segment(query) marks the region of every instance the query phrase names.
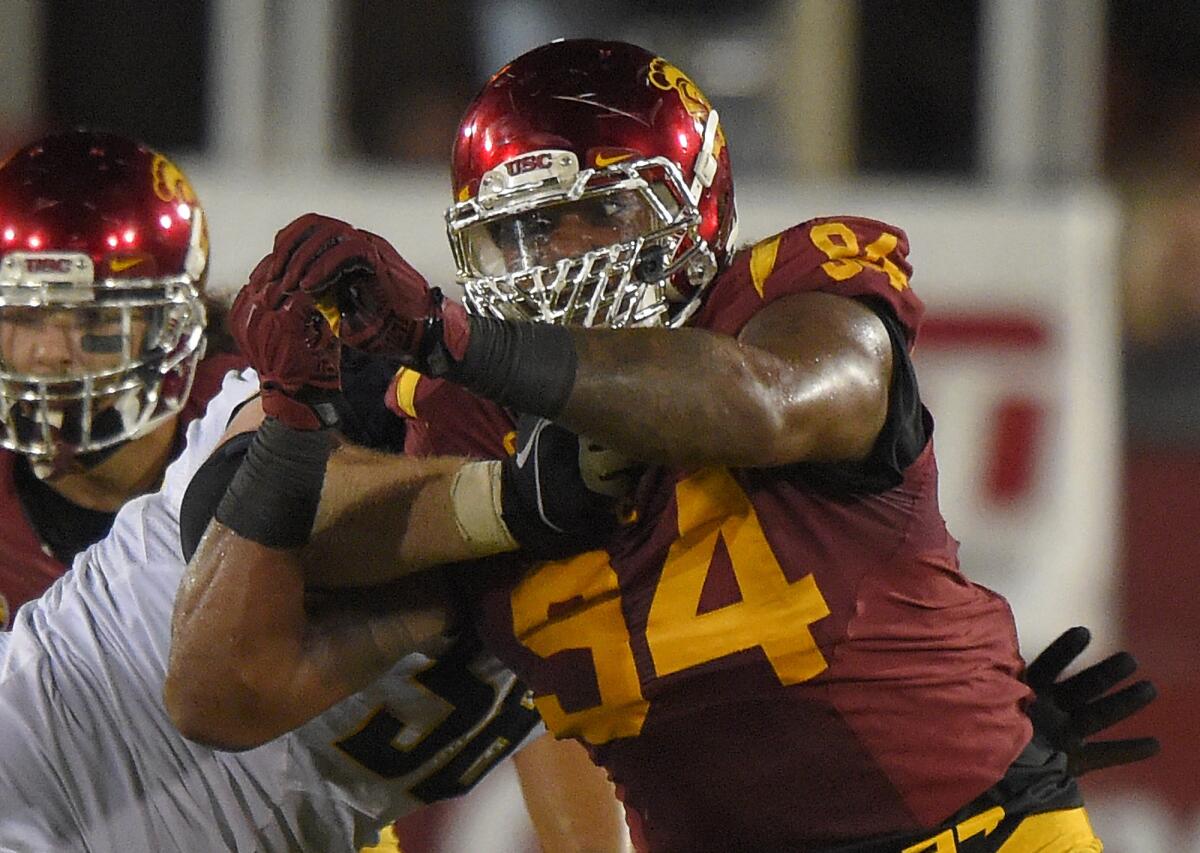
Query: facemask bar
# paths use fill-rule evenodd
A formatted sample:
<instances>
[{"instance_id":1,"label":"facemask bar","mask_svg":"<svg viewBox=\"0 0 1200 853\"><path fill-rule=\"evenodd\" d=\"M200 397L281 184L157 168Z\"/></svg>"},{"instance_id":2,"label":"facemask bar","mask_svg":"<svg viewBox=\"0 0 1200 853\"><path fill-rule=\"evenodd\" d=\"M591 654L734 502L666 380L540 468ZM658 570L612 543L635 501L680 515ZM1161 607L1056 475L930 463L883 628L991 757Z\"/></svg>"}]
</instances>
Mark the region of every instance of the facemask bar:
<instances>
[{"instance_id":1,"label":"facemask bar","mask_svg":"<svg viewBox=\"0 0 1200 853\"><path fill-rule=\"evenodd\" d=\"M196 284L187 275L161 279L109 279L89 285L76 301L60 290L50 294L44 282L0 280L0 306L84 309L100 306L121 310L125 342L122 363L112 368L80 372L78 376L59 379L22 372L0 363L0 445L29 457L37 469L52 470L55 459L104 449L146 433L179 410L188 397L196 365L204 351L205 310ZM136 310L157 316L157 324L148 323L140 352L129 352L131 318Z\"/></svg>"},{"instance_id":2,"label":"facemask bar","mask_svg":"<svg viewBox=\"0 0 1200 853\"><path fill-rule=\"evenodd\" d=\"M485 202L473 198L452 206L447 212L447 227L466 306L474 313L503 318L562 324L615 327L683 324L699 304L699 293L716 272L714 253L698 235L700 216L696 201L678 166L667 158L657 157L622 162L602 169L581 170L568 185L560 179L490 193ZM626 191L638 192L662 225L638 238L544 265L506 274L488 275L477 267L468 241L471 229L554 205ZM672 278L685 275L695 292L685 301L671 285ZM672 202L670 207L655 187L663 190Z\"/></svg>"}]
</instances>

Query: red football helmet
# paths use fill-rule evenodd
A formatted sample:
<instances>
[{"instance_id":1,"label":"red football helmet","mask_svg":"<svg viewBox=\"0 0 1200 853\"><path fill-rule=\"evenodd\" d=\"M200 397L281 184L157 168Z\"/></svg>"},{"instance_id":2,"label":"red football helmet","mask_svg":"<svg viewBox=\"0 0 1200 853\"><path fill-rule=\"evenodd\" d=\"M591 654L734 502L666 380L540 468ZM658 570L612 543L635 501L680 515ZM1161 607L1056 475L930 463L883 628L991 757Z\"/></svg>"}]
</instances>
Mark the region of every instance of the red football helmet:
<instances>
[{"instance_id":1,"label":"red football helmet","mask_svg":"<svg viewBox=\"0 0 1200 853\"><path fill-rule=\"evenodd\" d=\"M451 173L456 202L447 212L448 232L467 306L475 312L547 322L606 326L681 325L696 308L702 291L730 256L737 226L729 156L716 111L686 75L667 61L631 44L591 40L555 41L522 55L496 73L468 108L457 132Z\"/></svg>"},{"instance_id":2,"label":"red football helmet","mask_svg":"<svg viewBox=\"0 0 1200 853\"><path fill-rule=\"evenodd\" d=\"M204 214L186 177L168 158L136 142L112 134L78 131L48 136L17 151L0 167L0 445L29 456L40 474L50 473L75 454L103 450L149 431L184 405L204 346L205 312L201 298L209 254Z\"/></svg>"}]
</instances>

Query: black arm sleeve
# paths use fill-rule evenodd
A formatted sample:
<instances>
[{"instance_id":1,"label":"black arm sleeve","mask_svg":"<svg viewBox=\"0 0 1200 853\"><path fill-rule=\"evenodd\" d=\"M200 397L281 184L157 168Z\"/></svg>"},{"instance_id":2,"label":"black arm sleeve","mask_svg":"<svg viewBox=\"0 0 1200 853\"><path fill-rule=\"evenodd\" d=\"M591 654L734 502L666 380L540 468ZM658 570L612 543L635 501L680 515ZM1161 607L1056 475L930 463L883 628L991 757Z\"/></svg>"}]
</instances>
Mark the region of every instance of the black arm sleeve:
<instances>
[{"instance_id":1,"label":"black arm sleeve","mask_svg":"<svg viewBox=\"0 0 1200 853\"><path fill-rule=\"evenodd\" d=\"M867 462L868 466L886 474L891 486L897 485L902 478L902 473L920 454L932 433L932 421L921 402L915 370L907 349L907 339L899 321L887 304L867 299L866 304L877 314L887 330L892 345L893 361L892 376L889 392L889 409L883 429Z\"/></svg>"},{"instance_id":2,"label":"black arm sleeve","mask_svg":"<svg viewBox=\"0 0 1200 853\"><path fill-rule=\"evenodd\" d=\"M255 433L250 431L232 437L217 449L196 472L188 486L182 501L180 511L180 540L182 552L186 560L190 561L229 484L240 467Z\"/></svg>"}]
</instances>

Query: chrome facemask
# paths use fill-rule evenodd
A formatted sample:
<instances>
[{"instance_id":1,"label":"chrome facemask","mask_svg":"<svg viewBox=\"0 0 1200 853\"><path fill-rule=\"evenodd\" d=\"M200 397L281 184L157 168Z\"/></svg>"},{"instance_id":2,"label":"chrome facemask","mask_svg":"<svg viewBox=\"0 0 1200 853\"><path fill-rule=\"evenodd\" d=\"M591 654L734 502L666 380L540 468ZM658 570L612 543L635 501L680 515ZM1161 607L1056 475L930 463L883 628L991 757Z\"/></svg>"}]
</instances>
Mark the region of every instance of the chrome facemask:
<instances>
[{"instance_id":1,"label":"chrome facemask","mask_svg":"<svg viewBox=\"0 0 1200 853\"><path fill-rule=\"evenodd\" d=\"M466 305L471 312L494 317L571 325L621 327L682 325L698 306L700 293L716 274L715 255L698 233L700 217L694 196L676 164L665 158L629 159L604 168L579 170L576 156L570 151L549 150L531 153L485 174L477 197L456 204L447 211L447 228ZM557 224L569 218L584 223L594 237L563 249L561 233L553 232ZM672 282L686 282L687 297Z\"/></svg>"},{"instance_id":2,"label":"chrome facemask","mask_svg":"<svg viewBox=\"0 0 1200 853\"><path fill-rule=\"evenodd\" d=\"M196 284L190 277L94 280L92 260L86 254L65 252L11 252L0 261L0 445L29 457L42 477L64 467L74 455L103 450L146 433L179 410L189 394L196 363L203 356L205 312ZM55 355L48 356L47 336L53 336Z\"/></svg>"}]
</instances>

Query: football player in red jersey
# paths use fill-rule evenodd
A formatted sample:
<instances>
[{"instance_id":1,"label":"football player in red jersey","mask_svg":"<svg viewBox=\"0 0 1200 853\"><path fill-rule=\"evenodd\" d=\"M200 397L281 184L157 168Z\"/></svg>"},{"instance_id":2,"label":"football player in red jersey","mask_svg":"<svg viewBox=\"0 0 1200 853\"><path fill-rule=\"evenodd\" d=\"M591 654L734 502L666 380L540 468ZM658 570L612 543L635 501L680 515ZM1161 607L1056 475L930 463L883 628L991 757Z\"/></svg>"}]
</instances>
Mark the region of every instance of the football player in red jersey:
<instances>
[{"instance_id":1,"label":"football player in red jersey","mask_svg":"<svg viewBox=\"0 0 1200 853\"><path fill-rule=\"evenodd\" d=\"M227 370L245 365L241 359L218 353L205 358L207 235L204 213L187 178L170 159L133 140L108 133L74 131L46 136L12 153L0 168L0 449L0 628L20 604L39 596L64 572L76 553L105 536L120 505L157 487L167 463L180 448L187 423L201 413Z\"/></svg>"},{"instance_id":2,"label":"football player in red jersey","mask_svg":"<svg viewBox=\"0 0 1200 853\"><path fill-rule=\"evenodd\" d=\"M391 390L395 408L410 417L409 452L508 459L506 471L539 461L548 418L644 464L622 524L595 550L511 567L468 565L460 580L479 606L474 621L492 648L526 680L551 731L584 742L619 787L638 845L648 850L974 851L1099 851L1064 753L1034 737L1011 614L1002 598L964 578L937 504L932 420L921 404L909 355L924 308L910 287L907 238L898 227L850 215L809 220L738 252L728 149L715 110L681 70L633 45L569 40L533 50L499 71L467 110L456 141L448 226L468 310L431 289L385 242L352 229L330 235L329 258L299 283L333 310L344 343L407 359ZM227 564L268 560L255 540L225 531L209 551ZM341 583L378 581L416 566L347 562ZM488 548L535 541L538 524L514 515ZM562 508L538 501L542 527ZM1123 754L1134 759L1153 749L1143 740ZM355 531L350 514L332 527Z\"/></svg>"}]
</instances>

